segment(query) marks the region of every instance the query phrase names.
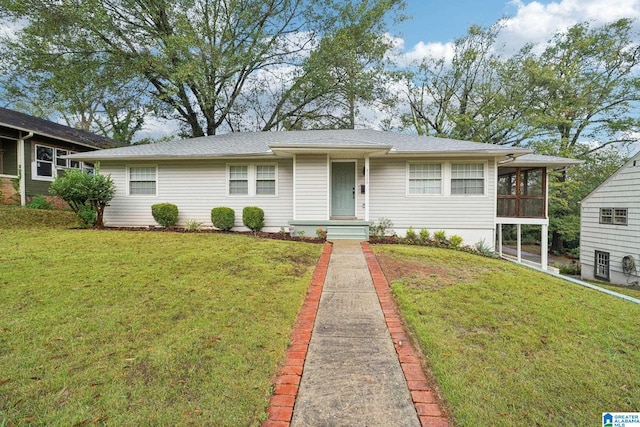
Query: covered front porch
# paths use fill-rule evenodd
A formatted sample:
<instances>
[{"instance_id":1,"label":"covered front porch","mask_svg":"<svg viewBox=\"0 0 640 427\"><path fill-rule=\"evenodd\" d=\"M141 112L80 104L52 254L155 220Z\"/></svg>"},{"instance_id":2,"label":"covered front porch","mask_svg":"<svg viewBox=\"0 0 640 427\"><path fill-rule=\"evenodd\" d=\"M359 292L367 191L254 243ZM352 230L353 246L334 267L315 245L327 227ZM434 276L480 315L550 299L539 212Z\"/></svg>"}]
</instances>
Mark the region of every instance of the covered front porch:
<instances>
[{"instance_id":1,"label":"covered front porch","mask_svg":"<svg viewBox=\"0 0 640 427\"><path fill-rule=\"evenodd\" d=\"M289 145L272 145L271 150L280 157L293 157L293 217L289 221L289 233L294 236L308 236L313 237L325 233L328 240L339 240L345 239L367 241L369 237L370 220L369 197L370 157L385 155L392 146L378 143L354 143L349 140L338 147L321 145L300 147Z\"/></svg>"}]
</instances>

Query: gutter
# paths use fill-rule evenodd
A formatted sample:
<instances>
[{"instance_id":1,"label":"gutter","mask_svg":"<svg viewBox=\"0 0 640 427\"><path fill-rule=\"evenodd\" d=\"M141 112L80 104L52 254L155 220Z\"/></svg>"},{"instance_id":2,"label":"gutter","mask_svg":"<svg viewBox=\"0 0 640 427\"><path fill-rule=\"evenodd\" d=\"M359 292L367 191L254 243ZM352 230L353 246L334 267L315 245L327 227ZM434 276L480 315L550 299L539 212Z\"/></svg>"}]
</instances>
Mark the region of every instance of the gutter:
<instances>
[{"instance_id":1,"label":"gutter","mask_svg":"<svg viewBox=\"0 0 640 427\"><path fill-rule=\"evenodd\" d=\"M26 206L26 184L25 151L25 141L33 137L34 132L30 131L25 137L21 135L17 142L18 168L19 184L20 200L21 206Z\"/></svg>"},{"instance_id":2,"label":"gutter","mask_svg":"<svg viewBox=\"0 0 640 427\"><path fill-rule=\"evenodd\" d=\"M615 292L608 289L602 288L592 284L576 279L559 274L548 270L544 270L538 267L534 266L528 264L504 258L519 265L527 267L539 272L547 274L557 278L565 280L577 285L582 286L594 290L625 300L638 304L640 304L640 299L634 298L627 295Z\"/></svg>"}]
</instances>

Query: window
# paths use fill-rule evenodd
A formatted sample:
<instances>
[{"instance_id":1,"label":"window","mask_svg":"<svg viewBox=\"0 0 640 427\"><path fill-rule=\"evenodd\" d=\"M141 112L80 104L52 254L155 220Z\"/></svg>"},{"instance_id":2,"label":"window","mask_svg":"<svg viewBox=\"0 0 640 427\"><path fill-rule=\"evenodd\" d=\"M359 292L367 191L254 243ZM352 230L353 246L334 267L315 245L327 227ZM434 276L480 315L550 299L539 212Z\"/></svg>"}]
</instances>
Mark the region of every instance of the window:
<instances>
[{"instance_id":1,"label":"window","mask_svg":"<svg viewBox=\"0 0 640 427\"><path fill-rule=\"evenodd\" d=\"M277 193L277 164L246 164L244 165L228 165L228 194L231 196L275 196Z\"/></svg>"},{"instance_id":2,"label":"window","mask_svg":"<svg viewBox=\"0 0 640 427\"><path fill-rule=\"evenodd\" d=\"M544 218L546 205L546 168L517 168L503 167L498 170L497 205L497 216L502 217Z\"/></svg>"},{"instance_id":3,"label":"window","mask_svg":"<svg viewBox=\"0 0 640 427\"><path fill-rule=\"evenodd\" d=\"M276 195L276 176L275 165L256 165L256 195Z\"/></svg>"},{"instance_id":4,"label":"window","mask_svg":"<svg viewBox=\"0 0 640 427\"><path fill-rule=\"evenodd\" d=\"M469 164L451 164L451 195L484 195L484 164L478 163L473 163Z\"/></svg>"},{"instance_id":5,"label":"window","mask_svg":"<svg viewBox=\"0 0 640 427\"><path fill-rule=\"evenodd\" d=\"M609 262L610 258L609 253L599 251L595 251L595 266L594 277L609 280L609 276L610 272L609 268L610 264Z\"/></svg>"},{"instance_id":6,"label":"window","mask_svg":"<svg viewBox=\"0 0 640 427\"><path fill-rule=\"evenodd\" d=\"M157 195L157 168L153 166L151 167L130 167L128 176L129 178L129 195Z\"/></svg>"},{"instance_id":7,"label":"window","mask_svg":"<svg viewBox=\"0 0 640 427\"><path fill-rule=\"evenodd\" d=\"M442 165L434 163L409 163L408 179L409 181L408 190L409 194L420 195L428 194L435 195L440 195L442 192Z\"/></svg>"},{"instance_id":8,"label":"window","mask_svg":"<svg viewBox=\"0 0 640 427\"><path fill-rule=\"evenodd\" d=\"M234 166L229 166L229 195L248 195L248 166L244 165L238 165Z\"/></svg>"},{"instance_id":9,"label":"window","mask_svg":"<svg viewBox=\"0 0 640 427\"><path fill-rule=\"evenodd\" d=\"M54 176L54 170L53 166L54 162L54 148L40 145L35 145L36 159L36 177L53 178Z\"/></svg>"},{"instance_id":10,"label":"window","mask_svg":"<svg viewBox=\"0 0 640 427\"><path fill-rule=\"evenodd\" d=\"M68 165L68 160L64 158L61 157L66 155L70 153L66 150L61 149L57 149L55 150L56 154L56 166L61 167L67 167Z\"/></svg>"},{"instance_id":11,"label":"window","mask_svg":"<svg viewBox=\"0 0 640 427\"><path fill-rule=\"evenodd\" d=\"M628 210L625 208L600 208L600 224L627 225Z\"/></svg>"}]
</instances>

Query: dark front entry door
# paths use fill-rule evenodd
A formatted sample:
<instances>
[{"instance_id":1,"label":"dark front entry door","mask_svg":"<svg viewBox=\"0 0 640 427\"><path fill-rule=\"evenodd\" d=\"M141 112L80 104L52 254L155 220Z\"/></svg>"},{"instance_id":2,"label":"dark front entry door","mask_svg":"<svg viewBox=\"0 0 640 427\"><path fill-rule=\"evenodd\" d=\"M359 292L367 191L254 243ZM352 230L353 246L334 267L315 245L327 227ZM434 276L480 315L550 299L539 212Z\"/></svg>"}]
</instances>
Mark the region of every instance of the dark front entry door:
<instances>
[{"instance_id":1,"label":"dark front entry door","mask_svg":"<svg viewBox=\"0 0 640 427\"><path fill-rule=\"evenodd\" d=\"M332 162L331 185L331 217L355 217L355 162Z\"/></svg>"}]
</instances>

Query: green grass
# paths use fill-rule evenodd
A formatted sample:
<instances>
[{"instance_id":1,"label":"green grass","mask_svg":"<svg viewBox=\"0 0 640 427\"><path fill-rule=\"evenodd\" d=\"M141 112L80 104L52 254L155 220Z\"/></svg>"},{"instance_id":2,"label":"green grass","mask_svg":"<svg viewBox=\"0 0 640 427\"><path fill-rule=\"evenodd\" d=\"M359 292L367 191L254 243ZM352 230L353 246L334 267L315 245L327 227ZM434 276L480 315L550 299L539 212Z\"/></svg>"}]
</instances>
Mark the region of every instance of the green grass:
<instances>
[{"instance_id":1,"label":"green grass","mask_svg":"<svg viewBox=\"0 0 640 427\"><path fill-rule=\"evenodd\" d=\"M637 286L622 286L612 285L608 283L598 282L589 282L599 287L603 288L622 294L633 297L633 298L640 299L640 288Z\"/></svg>"},{"instance_id":2,"label":"green grass","mask_svg":"<svg viewBox=\"0 0 640 427\"><path fill-rule=\"evenodd\" d=\"M322 246L219 234L168 233L25 228L0 230L0 424L63 426L96 424L121 425L200 425L233 426L257 425L263 419L277 365L282 362L296 314L301 306ZM0 209L3 219L12 214L11 209Z\"/></svg>"},{"instance_id":3,"label":"green grass","mask_svg":"<svg viewBox=\"0 0 640 427\"><path fill-rule=\"evenodd\" d=\"M12 205L0 205L0 229L33 228L72 228L78 226L78 218L74 212L65 210L47 210L33 209Z\"/></svg>"},{"instance_id":4,"label":"green grass","mask_svg":"<svg viewBox=\"0 0 640 427\"><path fill-rule=\"evenodd\" d=\"M493 260L459 252L430 248L376 245L374 249L388 277L402 313L426 358L456 425L463 426L576 426L599 425L602 411L634 412L640 410L640 306L500 260Z\"/></svg>"}]
</instances>

